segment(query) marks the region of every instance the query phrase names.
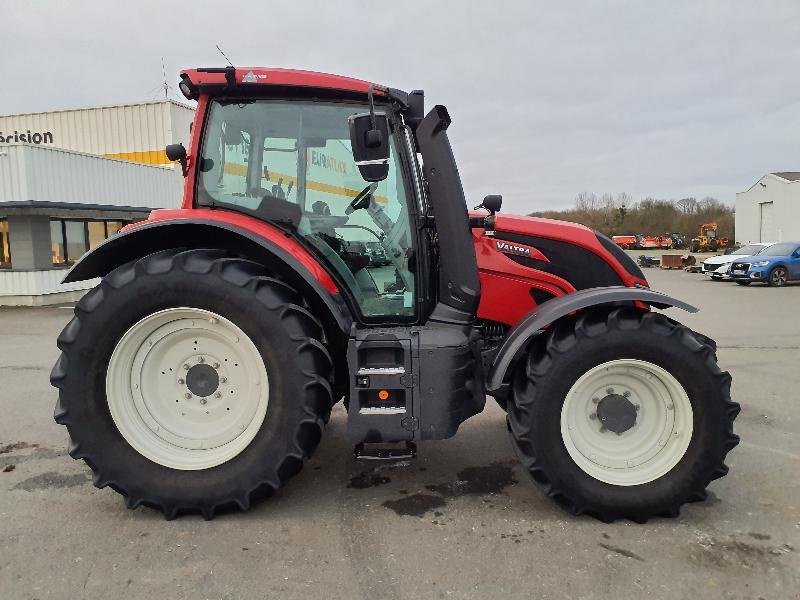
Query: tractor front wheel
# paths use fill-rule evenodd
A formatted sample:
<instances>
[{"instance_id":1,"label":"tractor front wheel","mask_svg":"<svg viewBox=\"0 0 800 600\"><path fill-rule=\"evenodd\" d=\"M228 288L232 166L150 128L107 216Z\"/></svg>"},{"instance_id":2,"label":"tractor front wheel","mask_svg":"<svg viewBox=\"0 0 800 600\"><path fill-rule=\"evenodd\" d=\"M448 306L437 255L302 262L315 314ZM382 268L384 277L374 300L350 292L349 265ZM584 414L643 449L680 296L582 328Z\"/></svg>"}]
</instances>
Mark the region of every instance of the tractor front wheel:
<instances>
[{"instance_id":1,"label":"tractor front wheel","mask_svg":"<svg viewBox=\"0 0 800 600\"><path fill-rule=\"evenodd\" d=\"M550 333L535 340L528 355L516 371L508 414L509 427L518 456L545 493L573 514L588 514L606 522L624 517L641 523L654 516L676 516L683 503L705 499L708 482L726 474L725 455L739 442L731 427L740 407L730 399L730 376L717 367L713 346L702 336L660 314L624 308L591 312L557 324Z\"/></svg>"},{"instance_id":2,"label":"tractor front wheel","mask_svg":"<svg viewBox=\"0 0 800 600\"><path fill-rule=\"evenodd\" d=\"M181 512L198 512L211 519L218 510L234 507L247 510L253 500L272 494L299 470L316 447L331 407L331 359L324 345L321 324L304 306L296 290L268 274L261 265L214 250L170 250L139 259L114 270L76 305L75 316L57 339L62 353L51 373L51 383L60 390L54 418L69 429L71 457L84 460L94 473L95 486L108 486L122 494L128 507L152 506L171 519Z\"/></svg>"}]
</instances>

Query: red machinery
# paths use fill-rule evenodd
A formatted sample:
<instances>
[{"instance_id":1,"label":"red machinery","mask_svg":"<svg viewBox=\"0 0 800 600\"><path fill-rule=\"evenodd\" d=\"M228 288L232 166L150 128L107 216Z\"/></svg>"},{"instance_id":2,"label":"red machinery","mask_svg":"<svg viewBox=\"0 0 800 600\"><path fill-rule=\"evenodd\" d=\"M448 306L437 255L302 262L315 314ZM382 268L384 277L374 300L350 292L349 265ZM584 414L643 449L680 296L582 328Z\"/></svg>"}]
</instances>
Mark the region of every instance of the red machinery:
<instances>
[{"instance_id":1,"label":"red machinery","mask_svg":"<svg viewBox=\"0 0 800 600\"><path fill-rule=\"evenodd\" d=\"M738 440L731 427L739 406L730 400L730 376L717 367L714 342L649 307L697 309L651 289L638 266L611 239L578 224L501 214L501 197L489 196L469 215L448 136L449 114L440 104L425 112L423 96L344 77L292 70L224 67L183 71L180 90L198 103L190 147L168 146L167 156L181 163L186 179L182 209L156 211L86 255L64 281L103 278L80 302L57 342L62 352L50 376L60 393L54 419L69 428L71 455L92 467L95 485L116 489L129 507L152 506L171 518L182 512L199 512L207 518L228 507L248 508L253 501L273 493L299 471L317 446L333 404L343 398L356 458L412 458L418 441L450 438L462 422L483 410L487 392L507 410L511 440L523 466L546 494L572 513L643 521L654 515L676 516L682 503L703 499L708 482L727 473L724 458ZM367 253L370 242L379 242L391 264L378 266Z\"/></svg>"}]
</instances>

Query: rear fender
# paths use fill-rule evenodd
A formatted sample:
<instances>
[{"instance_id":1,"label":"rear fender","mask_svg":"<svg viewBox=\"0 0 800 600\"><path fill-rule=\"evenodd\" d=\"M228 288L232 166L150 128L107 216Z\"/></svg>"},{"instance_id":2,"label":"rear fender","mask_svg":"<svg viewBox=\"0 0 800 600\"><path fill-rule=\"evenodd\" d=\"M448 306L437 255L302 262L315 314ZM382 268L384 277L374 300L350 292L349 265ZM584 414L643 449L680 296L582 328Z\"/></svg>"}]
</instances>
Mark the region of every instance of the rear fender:
<instances>
[{"instance_id":1,"label":"rear fender","mask_svg":"<svg viewBox=\"0 0 800 600\"><path fill-rule=\"evenodd\" d=\"M511 367L528 346L529 342L545 328L570 313L596 306L622 302L639 302L659 308L677 307L692 313L698 312L697 308L684 302L661 293L644 288L617 286L586 289L549 300L538 306L509 331L494 358L487 380L487 393L499 393Z\"/></svg>"},{"instance_id":2,"label":"rear fender","mask_svg":"<svg viewBox=\"0 0 800 600\"><path fill-rule=\"evenodd\" d=\"M352 322L351 312L338 292L336 285L327 273L302 246L294 247L298 244L278 230L263 223L258 224L271 228L272 239L238 225L221 220L180 218L173 220L154 220L144 222L113 236L83 257L69 272L63 282L67 283L104 276L121 265L156 252L173 248L220 248L262 264L277 274L301 293L323 324L329 336L346 339ZM285 238L288 249L278 242Z\"/></svg>"}]
</instances>

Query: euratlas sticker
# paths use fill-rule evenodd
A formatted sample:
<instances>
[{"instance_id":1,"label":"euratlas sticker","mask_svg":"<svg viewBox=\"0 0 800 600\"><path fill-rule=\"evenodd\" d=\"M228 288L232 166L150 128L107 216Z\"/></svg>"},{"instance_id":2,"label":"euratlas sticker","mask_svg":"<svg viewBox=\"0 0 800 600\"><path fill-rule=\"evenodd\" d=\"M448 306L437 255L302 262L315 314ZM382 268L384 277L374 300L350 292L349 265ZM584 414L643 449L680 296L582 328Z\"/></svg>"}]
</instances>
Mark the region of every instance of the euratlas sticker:
<instances>
[{"instance_id":1,"label":"euratlas sticker","mask_svg":"<svg viewBox=\"0 0 800 600\"><path fill-rule=\"evenodd\" d=\"M502 240L495 240L497 250L504 253L517 255L527 257L531 257L532 251L530 247L515 244Z\"/></svg>"}]
</instances>

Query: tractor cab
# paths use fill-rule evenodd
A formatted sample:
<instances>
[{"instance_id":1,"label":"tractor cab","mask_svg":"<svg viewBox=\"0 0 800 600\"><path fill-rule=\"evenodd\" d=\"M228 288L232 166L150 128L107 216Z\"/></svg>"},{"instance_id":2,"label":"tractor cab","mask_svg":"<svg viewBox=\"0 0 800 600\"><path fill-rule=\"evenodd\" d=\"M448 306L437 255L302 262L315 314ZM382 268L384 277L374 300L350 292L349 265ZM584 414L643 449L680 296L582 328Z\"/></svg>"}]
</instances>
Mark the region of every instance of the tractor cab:
<instances>
[{"instance_id":1,"label":"tractor cab","mask_svg":"<svg viewBox=\"0 0 800 600\"><path fill-rule=\"evenodd\" d=\"M325 264L347 292L357 315L366 320L388 319L400 322L414 321L417 315L417 283L412 261L417 244L411 224L415 214L413 189L409 184L398 146L407 144L404 130L386 140L386 175L381 181L367 181L361 174L353 158L348 119L366 110L363 104L307 100L289 101L278 98L227 99L223 97L210 100L197 167L198 172L195 206L234 211L284 227ZM367 243L379 243L389 260L389 265L378 267L371 264Z\"/></svg>"}]
</instances>

